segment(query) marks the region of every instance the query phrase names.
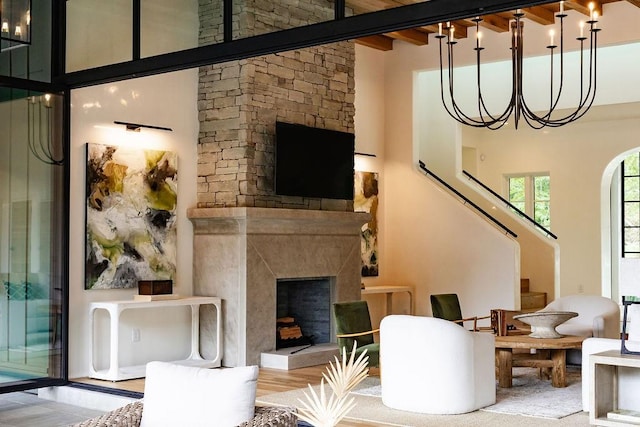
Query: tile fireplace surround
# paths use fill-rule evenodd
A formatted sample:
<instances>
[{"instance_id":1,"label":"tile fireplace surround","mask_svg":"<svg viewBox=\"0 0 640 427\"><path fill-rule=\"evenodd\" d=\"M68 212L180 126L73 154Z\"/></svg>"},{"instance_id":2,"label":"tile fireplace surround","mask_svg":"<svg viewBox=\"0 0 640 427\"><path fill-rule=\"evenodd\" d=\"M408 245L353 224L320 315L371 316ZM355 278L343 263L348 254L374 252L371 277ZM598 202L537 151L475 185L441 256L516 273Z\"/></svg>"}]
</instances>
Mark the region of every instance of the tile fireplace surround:
<instances>
[{"instance_id":1,"label":"tile fireplace surround","mask_svg":"<svg viewBox=\"0 0 640 427\"><path fill-rule=\"evenodd\" d=\"M260 363L260 353L274 350L276 345L276 279L330 277L334 285L334 301L360 300L361 267L360 252L360 227L371 218L365 213L288 209L241 207L227 208L191 208L186 212L194 227L194 295L222 297L223 303L224 366L242 366ZM215 357L215 344L212 340L215 317L203 309L201 328L201 351L204 358Z\"/></svg>"}]
</instances>

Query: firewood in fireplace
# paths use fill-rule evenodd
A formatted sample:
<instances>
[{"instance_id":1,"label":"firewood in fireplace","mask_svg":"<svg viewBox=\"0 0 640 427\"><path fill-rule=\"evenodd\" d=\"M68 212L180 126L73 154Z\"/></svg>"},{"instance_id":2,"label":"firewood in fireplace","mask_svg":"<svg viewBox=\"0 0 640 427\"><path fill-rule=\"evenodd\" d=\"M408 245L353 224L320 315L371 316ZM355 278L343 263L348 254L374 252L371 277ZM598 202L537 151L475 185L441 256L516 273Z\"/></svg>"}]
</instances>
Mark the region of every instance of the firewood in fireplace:
<instances>
[{"instance_id":1,"label":"firewood in fireplace","mask_svg":"<svg viewBox=\"0 0 640 427\"><path fill-rule=\"evenodd\" d=\"M295 318L288 316L277 318L277 325L276 332L277 330L276 348L282 348L302 345L306 345L310 343L309 337L305 337L299 324L295 320Z\"/></svg>"}]
</instances>

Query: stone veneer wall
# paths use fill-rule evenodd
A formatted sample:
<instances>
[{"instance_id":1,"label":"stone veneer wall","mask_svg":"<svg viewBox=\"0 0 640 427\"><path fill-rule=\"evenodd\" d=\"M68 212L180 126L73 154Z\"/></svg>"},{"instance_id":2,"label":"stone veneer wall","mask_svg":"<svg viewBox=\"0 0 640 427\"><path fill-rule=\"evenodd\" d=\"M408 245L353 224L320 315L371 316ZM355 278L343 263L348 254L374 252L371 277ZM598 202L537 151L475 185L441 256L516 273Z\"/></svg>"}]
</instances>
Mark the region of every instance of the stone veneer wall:
<instances>
[{"instance_id":1,"label":"stone veneer wall","mask_svg":"<svg viewBox=\"0 0 640 427\"><path fill-rule=\"evenodd\" d=\"M355 52L353 42L341 42L327 45L202 67L200 73L198 105L200 125L198 152L198 207L271 207L353 211L353 201L277 196L274 191L274 144L275 122L280 121L348 132L354 132L354 70ZM318 0L307 2L278 1L274 2L247 0L238 4L234 2L234 34L245 36L331 19L333 14L333 2ZM210 43L220 40L220 2L201 0L201 43Z\"/></svg>"}]
</instances>

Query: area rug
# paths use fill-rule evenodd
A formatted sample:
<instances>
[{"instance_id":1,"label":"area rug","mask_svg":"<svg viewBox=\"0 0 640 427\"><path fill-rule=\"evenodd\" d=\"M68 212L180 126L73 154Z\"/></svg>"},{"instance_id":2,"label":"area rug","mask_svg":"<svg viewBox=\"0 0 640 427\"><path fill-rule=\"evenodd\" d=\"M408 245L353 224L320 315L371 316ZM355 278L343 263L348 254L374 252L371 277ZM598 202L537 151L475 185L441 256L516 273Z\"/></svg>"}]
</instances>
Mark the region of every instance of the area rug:
<instances>
[{"instance_id":1,"label":"area rug","mask_svg":"<svg viewBox=\"0 0 640 427\"><path fill-rule=\"evenodd\" d=\"M568 372L569 387L560 389L551 387L548 381L542 381L537 378L537 370L530 368L514 368L514 386L510 389L497 389L497 403L483 410L461 415L427 415L395 410L383 405L380 396L380 382L378 377L367 377L352 394L356 403L355 408L347 415L346 419L378 425L424 427L437 426L475 426L516 425L520 427L557 426L558 418L562 418L562 426L584 426L589 424L588 414L581 411L581 386L579 369ZM301 407L299 399L304 399L305 388L258 397L257 402L263 404Z\"/></svg>"},{"instance_id":2,"label":"area rug","mask_svg":"<svg viewBox=\"0 0 640 427\"><path fill-rule=\"evenodd\" d=\"M541 380L538 376L538 368L513 368L513 386L509 388L497 388L496 397L496 404L480 410L486 411L535 417L559 419L578 412L582 411L581 380L580 369L576 367L567 367L567 380L568 386L564 388L556 388L552 387L549 380Z\"/></svg>"}]
</instances>

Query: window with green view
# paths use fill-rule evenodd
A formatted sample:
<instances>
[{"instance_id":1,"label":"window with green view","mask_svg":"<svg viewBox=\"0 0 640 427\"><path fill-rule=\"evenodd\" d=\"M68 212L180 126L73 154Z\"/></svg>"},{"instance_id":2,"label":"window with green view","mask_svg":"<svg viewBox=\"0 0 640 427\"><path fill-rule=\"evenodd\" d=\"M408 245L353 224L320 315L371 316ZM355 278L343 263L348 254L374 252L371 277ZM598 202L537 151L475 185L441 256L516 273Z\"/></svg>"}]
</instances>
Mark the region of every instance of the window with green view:
<instances>
[{"instance_id":1,"label":"window with green view","mask_svg":"<svg viewBox=\"0 0 640 427\"><path fill-rule=\"evenodd\" d=\"M532 218L538 223L547 229L550 229L551 222L550 213L550 179L549 175L539 174L525 174L507 177L508 187L508 200L514 207Z\"/></svg>"}]
</instances>

